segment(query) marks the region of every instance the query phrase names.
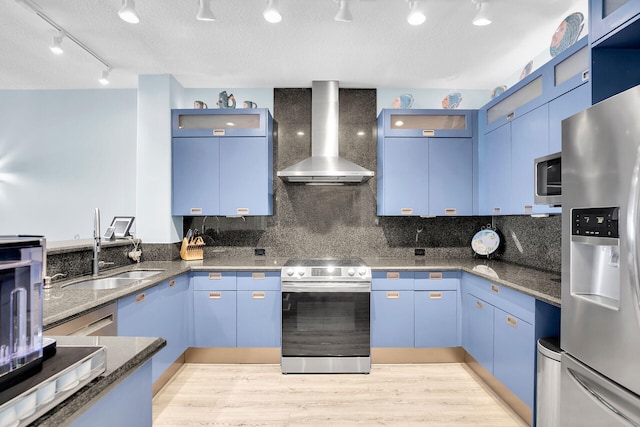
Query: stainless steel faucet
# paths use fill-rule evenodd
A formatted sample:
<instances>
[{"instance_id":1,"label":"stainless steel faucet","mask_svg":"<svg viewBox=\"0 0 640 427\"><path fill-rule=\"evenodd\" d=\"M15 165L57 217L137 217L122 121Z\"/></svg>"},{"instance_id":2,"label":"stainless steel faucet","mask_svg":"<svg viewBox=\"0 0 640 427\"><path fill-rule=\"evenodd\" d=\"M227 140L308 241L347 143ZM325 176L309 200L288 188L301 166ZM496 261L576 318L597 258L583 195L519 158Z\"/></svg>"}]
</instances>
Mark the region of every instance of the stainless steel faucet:
<instances>
[{"instance_id":1,"label":"stainless steel faucet","mask_svg":"<svg viewBox=\"0 0 640 427\"><path fill-rule=\"evenodd\" d=\"M99 255L101 247L100 222L100 212L99 208L95 208L94 220L93 247L93 260L92 276L94 277L98 276L99 272L100 264L99 259Z\"/></svg>"}]
</instances>

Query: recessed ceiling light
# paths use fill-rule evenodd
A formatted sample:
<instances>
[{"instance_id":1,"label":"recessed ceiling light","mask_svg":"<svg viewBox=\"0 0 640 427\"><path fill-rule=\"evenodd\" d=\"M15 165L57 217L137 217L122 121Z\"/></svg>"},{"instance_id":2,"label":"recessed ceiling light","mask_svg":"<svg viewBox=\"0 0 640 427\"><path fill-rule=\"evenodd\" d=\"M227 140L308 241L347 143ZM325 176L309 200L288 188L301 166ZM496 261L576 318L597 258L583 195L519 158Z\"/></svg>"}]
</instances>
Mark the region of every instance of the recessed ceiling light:
<instances>
[{"instance_id":1,"label":"recessed ceiling light","mask_svg":"<svg viewBox=\"0 0 640 427\"><path fill-rule=\"evenodd\" d=\"M121 19L128 23L136 24L139 23L139 18L136 12L134 0L123 0L123 4L118 13Z\"/></svg>"},{"instance_id":2,"label":"recessed ceiling light","mask_svg":"<svg viewBox=\"0 0 640 427\"><path fill-rule=\"evenodd\" d=\"M278 12L277 0L268 0L268 4L267 7L263 13L263 17L270 23L278 23L283 19L279 11Z\"/></svg>"},{"instance_id":3,"label":"recessed ceiling light","mask_svg":"<svg viewBox=\"0 0 640 427\"><path fill-rule=\"evenodd\" d=\"M412 0L414 1L409 1L409 5L411 9L409 15L407 16L407 20L409 24L414 26L424 24L426 17L419 1L420 0Z\"/></svg>"}]
</instances>

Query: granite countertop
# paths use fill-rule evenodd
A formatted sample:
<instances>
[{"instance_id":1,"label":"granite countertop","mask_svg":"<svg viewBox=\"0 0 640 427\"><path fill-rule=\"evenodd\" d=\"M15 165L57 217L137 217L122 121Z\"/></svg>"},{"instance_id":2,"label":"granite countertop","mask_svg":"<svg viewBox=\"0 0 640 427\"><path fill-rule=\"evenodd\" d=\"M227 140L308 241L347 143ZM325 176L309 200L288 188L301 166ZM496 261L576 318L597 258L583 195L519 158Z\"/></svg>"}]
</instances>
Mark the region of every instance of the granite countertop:
<instances>
[{"instance_id":1,"label":"granite countertop","mask_svg":"<svg viewBox=\"0 0 640 427\"><path fill-rule=\"evenodd\" d=\"M105 346L107 354L106 361L106 371L51 410L33 422L30 426L47 427L57 427L63 425L67 425L83 412L84 408L89 406L102 397L104 393L113 386L123 380L132 372L147 361L156 353L166 345L166 341L161 338L115 337L88 337L66 336L62 337L55 337L58 346Z\"/></svg>"},{"instance_id":2,"label":"granite countertop","mask_svg":"<svg viewBox=\"0 0 640 427\"><path fill-rule=\"evenodd\" d=\"M190 271L207 271L216 270L239 271L244 270L279 271L288 258L250 257L238 257L234 258L215 258L193 261L147 261L134 266L105 270L99 277L107 277L124 271L139 270L160 270L159 274L148 279L136 281L129 285L117 289L97 290L65 289L64 286L90 277L77 278L54 283L53 288L43 290L43 325L46 329L83 314L96 308L114 302L118 299L151 287L165 280ZM461 270L514 289L556 306L561 305L561 290L559 274L532 269L501 261L491 261L468 258L454 258L442 259L410 257L406 258L367 258L363 260L374 270Z\"/></svg>"}]
</instances>

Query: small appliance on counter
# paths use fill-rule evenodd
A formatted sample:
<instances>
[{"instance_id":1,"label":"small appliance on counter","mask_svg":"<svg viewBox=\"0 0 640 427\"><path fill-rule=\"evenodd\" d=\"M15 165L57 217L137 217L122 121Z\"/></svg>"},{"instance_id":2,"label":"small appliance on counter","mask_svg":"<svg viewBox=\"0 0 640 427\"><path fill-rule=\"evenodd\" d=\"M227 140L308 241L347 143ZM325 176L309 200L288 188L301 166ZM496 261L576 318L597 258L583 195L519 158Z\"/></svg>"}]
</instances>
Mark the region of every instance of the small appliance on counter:
<instances>
[{"instance_id":1,"label":"small appliance on counter","mask_svg":"<svg viewBox=\"0 0 640 427\"><path fill-rule=\"evenodd\" d=\"M38 372L42 366L43 351L42 322L42 282L45 265L45 239L41 236L0 236L0 392Z\"/></svg>"}]
</instances>

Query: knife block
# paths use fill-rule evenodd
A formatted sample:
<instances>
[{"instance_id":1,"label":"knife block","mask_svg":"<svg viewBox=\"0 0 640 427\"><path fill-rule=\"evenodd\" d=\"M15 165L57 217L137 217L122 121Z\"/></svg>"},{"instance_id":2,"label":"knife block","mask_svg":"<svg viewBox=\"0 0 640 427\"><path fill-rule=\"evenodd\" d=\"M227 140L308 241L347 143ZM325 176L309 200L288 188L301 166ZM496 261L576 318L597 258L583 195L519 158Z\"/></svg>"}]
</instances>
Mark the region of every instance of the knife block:
<instances>
[{"instance_id":1,"label":"knife block","mask_svg":"<svg viewBox=\"0 0 640 427\"><path fill-rule=\"evenodd\" d=\"M204 241L200 236L190 240L186 238L183 239L182 244L180 251L180 257L184 260L203 260L203 249L205 245Z\"/></svg>"}]
</instances>

